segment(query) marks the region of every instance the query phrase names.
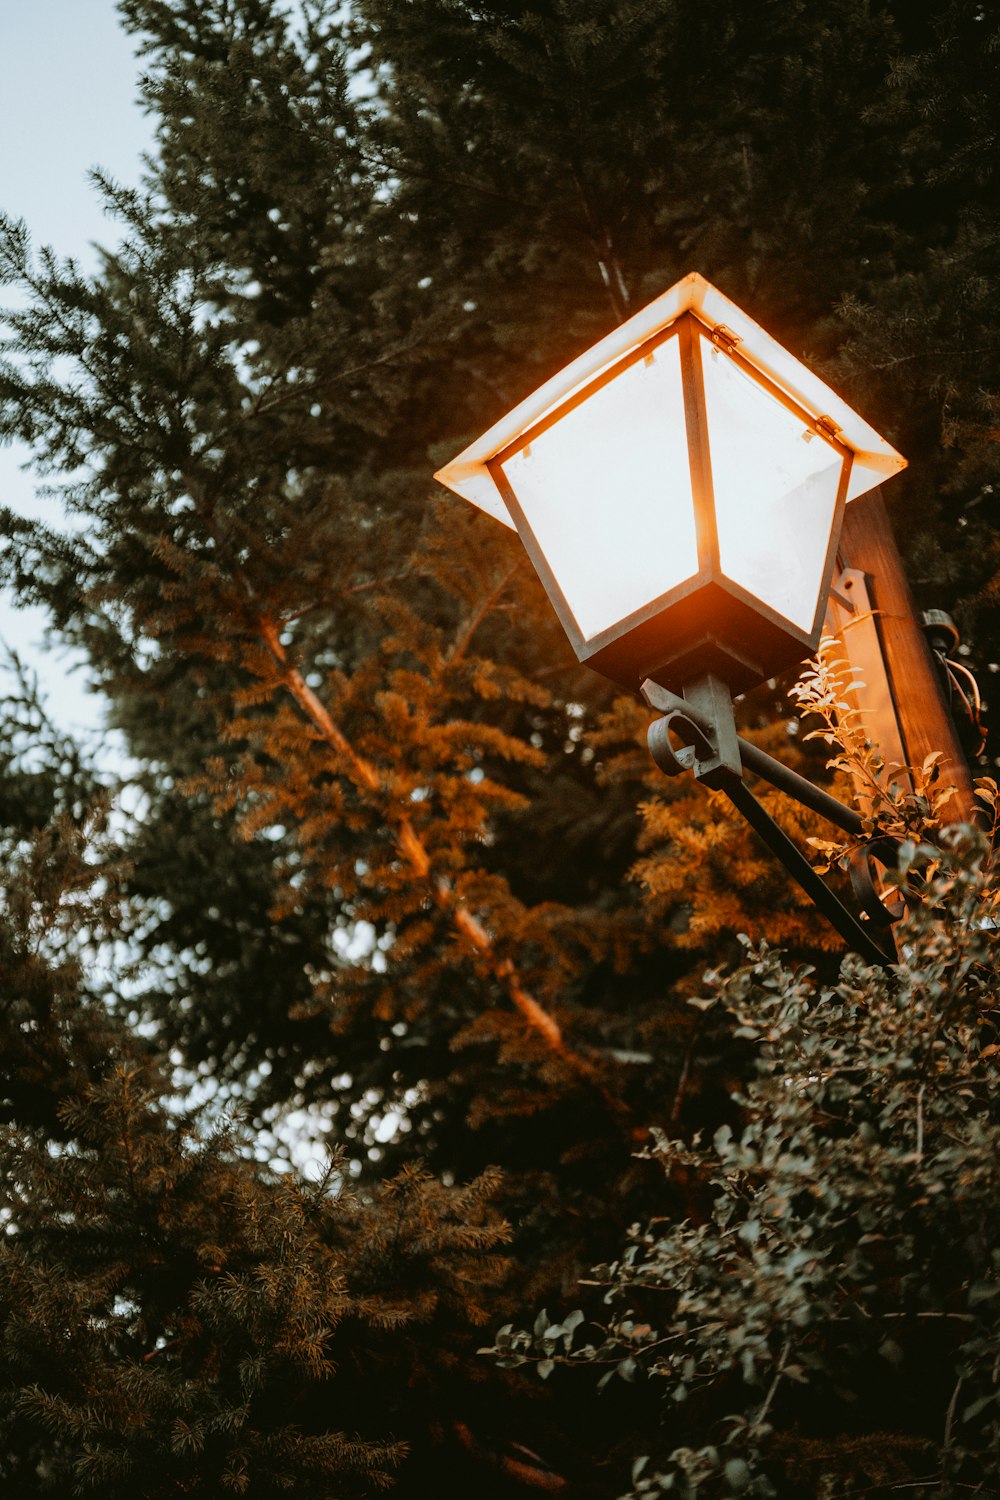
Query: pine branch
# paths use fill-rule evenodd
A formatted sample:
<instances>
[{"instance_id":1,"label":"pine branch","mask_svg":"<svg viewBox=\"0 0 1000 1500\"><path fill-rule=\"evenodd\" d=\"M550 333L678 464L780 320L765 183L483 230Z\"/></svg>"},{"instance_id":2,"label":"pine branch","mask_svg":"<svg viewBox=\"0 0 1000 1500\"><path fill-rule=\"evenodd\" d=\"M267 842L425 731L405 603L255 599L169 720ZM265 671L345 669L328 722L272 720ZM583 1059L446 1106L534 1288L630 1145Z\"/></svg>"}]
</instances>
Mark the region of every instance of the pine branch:
<instances>
[{"instance_id":1,"label":"pine branch","mask_svg":"<svg viewBox=\"0 0 1000 1500\"><path fill-rule=\"evenodd\" d=\"M522 566L522 562L519 557L501 578L491 592L482 599L464 623L449 653L450 659L453 664L461 661L479 625L494 607Z\"/></svg>"},{"instance_id":2,"label":"pine branch","mask_svg":"<svg viewBox=\"0 0 1000 1500\"><path fill-rule=\"evenodd\" d=\"M391 163L376 152L369 151L362 155L367 164L400 181L412 181L423 182L433 187L448 187L457 189L462 193L471 193L525 210L534 215L541 213L546 206L544 202L526 199L469 178L449 176L438 171L420 171L411 163Z\"/></svg>"},{"instance_id":3,"label":"pine branch","mask_svg":"<svg viewBox=\"0 0 1000 1500\"><path fill-rule=\"evenodd\" d=\"M427 881L436 907L448 915L457 931L485 962L491 974L502 984L515 1008L532 1031L577 1077L597 1086L612 1112L619 1116L625 1107L596 1080L593 1066L567 1044L557 1020L523 985L512 960L496 954L494 940L474 913L456 896L450 880L434 873L429 852L407 815L399 817L394 833L395 844L418 878ZM355 783L368 792L378 792L382 783L376 768L355 750L320 699L288 659L275 620L258 616L261 636L278 668L282 683L308 720L346 764Z\"/></svg>"},{"instance_id":4,"label":"pine branch","mask_svg":"<svg viewBox=\"0 0 1000 1500\"><path fill-rule=\"evenodd\" d=\"M586 187L582 169L574 162L572 173L584 210L601 277L607 291L615 318L620 324L627 319L630 297L621 262L610 229L599 214Z\"/></svg>"}]
</instances>

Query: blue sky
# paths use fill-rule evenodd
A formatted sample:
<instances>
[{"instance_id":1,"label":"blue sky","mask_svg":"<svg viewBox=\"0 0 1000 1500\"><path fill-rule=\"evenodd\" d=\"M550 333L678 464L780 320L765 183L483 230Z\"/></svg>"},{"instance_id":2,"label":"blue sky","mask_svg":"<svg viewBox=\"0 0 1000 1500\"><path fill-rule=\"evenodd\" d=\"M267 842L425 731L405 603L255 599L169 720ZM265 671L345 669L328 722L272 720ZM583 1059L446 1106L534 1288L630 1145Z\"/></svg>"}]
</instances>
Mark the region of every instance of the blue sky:
<instances>
[{"instance_id":1,"label":"blue sky","mask_svg":"<svg viewBox=\"0 0 1000 1500\"><path fill-rule=\"evenodd\" d=\"M116 226L104 216L86 174L97 165L120 181L134 185L140 177L142 153L150 147L150 125L136 102L139 69L131 43L118 22L114 0L0 0L0 50L4 59L4 77L0 100L0 208L27 221L35 244L49 244L58 254L75 256L85 267L95 263L92 243L114 243ZM53 715L64 727L99 724L101 704L85 691L84 677L62 653L37 653L45 621L36 611L15 612L6 600L0 606L0 637L31 661L42 677ZM0 502L27 513L52 517L51 503L35 499L35 481L21 470L27 454L16 448L0 448Z\"/></svg>"}]
</instances>

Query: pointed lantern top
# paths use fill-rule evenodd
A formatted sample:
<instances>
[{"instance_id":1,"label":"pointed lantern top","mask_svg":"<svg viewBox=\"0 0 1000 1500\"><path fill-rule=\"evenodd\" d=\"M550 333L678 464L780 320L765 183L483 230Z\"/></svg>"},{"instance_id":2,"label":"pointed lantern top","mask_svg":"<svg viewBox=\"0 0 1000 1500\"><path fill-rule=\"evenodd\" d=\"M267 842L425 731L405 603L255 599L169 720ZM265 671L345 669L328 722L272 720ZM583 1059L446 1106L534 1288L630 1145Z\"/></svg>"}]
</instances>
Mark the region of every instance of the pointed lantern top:
<instances>
[{"instance_id":1,"label":"pointed lantern top","mask_svg":"<svg viewBox=\"0 0 1000 1500\"><path fill-rule=\"evenodd\" d=\"M578 391L690 311L711 333L729 345L815 420L830 423L838 439L853 454L847 498L852 501L906 466L906 460L837 394L698 273L689 274L543 384L435 475L437 480L514 530L515 524L487 466L489 461Z\"/></svg>"}]
</instances>

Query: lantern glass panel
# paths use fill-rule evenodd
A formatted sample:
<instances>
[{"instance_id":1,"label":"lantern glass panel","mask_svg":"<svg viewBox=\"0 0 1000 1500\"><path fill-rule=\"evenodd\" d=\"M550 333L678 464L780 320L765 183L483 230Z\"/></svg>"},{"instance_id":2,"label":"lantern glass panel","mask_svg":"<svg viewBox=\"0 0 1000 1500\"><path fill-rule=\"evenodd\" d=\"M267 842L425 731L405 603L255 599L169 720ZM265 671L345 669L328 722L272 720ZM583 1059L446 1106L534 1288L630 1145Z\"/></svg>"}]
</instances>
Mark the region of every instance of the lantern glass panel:
<instances>
[{"instance_id":1,"label":"lantern glass panel","mask_svg":"<svg viewBox=\"0 0 1000 1500\"><path fill-rule=\"evenodd\" d=\"M704 342L704 380L721 572L803 631L812 630L829 547L844 457L819 435L806 428L804 420L759 385L724 353L709 348Z\"/></svg>"},{"instance_id":2,"label":"lantern glass panel","mask_svg":"<svg viewBox=\"0 0 1000 1500\"><path fill-rule=\"evenodd\" d=\"M698 572L698 556L678 341L674 336L596 388L532 438L529 444L502 461L501 467L584 638L592 639Z\"/></svg>"}]
</instances>

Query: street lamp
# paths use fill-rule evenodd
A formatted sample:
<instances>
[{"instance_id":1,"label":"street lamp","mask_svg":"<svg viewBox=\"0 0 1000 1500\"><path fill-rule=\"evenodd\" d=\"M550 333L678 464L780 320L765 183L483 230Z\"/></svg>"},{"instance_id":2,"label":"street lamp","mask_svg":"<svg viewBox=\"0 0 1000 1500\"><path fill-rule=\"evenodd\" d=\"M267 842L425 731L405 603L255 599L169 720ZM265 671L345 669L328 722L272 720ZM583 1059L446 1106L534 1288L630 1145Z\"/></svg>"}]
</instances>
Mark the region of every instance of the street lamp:
<instances>
[{"instance_id":1,"label":"street lamp","mask_svg":"<svg viewBox=\"0 0 1000 1500\"><path fill-rule=\"evenodd\" d=\"M725 791L850 944L873 961L887 962L888 954L840 903L743 784L744 767L768 779L854 835L863 829L858 815L737 736L731 698L806 657L821 637L845 505L905 466L905 460L833 391L701 276L690 274L558 373L437 473L436 479L519 533L580 661L644 696L663 715L650 729L650 752L667 775L691 770L701 781ZM870 918L883 925L888 920L864 865L855 883Z\"/></svg>"},{"instance_id":2,"label":"street lamp","mask_svg":"<svg viewBox=\"0 0 1000 1500\"><path fill-rule=\"evenodd\" d=\"M548 381L435 475L443 484L518 531L579 659L634 691L645 678L677 691L708 673L739 693L810 654L820 637L845 504L905 466L905 460L836 394L702 277L692 273Z\"/></svg>"}]
</instances>

